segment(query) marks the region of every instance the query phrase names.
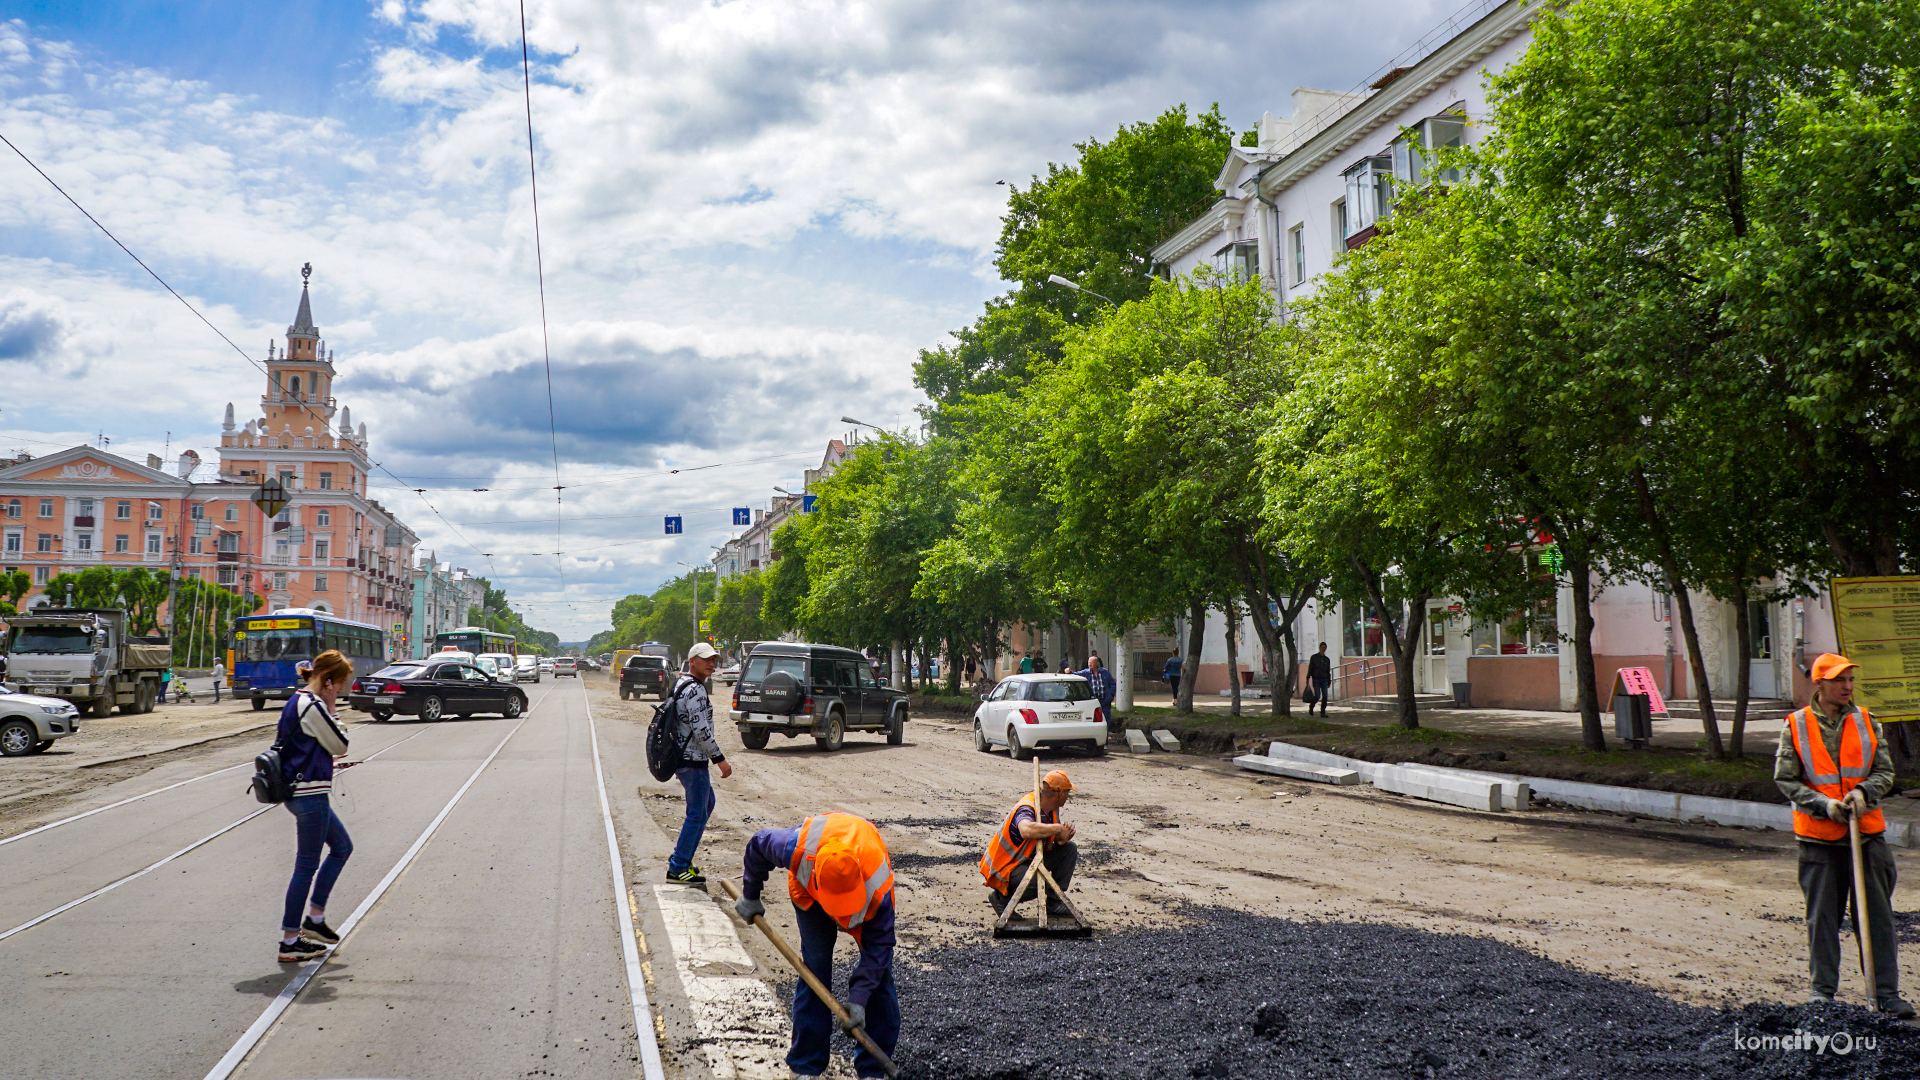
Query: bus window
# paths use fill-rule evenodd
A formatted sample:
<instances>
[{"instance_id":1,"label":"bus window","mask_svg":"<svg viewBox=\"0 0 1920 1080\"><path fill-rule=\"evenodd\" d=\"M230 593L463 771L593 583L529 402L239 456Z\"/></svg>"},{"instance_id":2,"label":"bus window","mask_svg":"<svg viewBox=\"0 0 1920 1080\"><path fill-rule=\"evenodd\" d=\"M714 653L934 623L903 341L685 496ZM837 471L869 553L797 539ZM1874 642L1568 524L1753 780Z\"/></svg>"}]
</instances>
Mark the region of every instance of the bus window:
<instances>
[{"instance_id":1,"label":"bus window","mask_svg":"<svg viewBox=\"0 0 1920 1080\"><path fill-rule=\"evenodd\" d=\"M304 629L284 630L248 630L244 639L244 660L254 661L309 658L313 656L313 636L311 631Z\"/></svg>"}]
</instances>

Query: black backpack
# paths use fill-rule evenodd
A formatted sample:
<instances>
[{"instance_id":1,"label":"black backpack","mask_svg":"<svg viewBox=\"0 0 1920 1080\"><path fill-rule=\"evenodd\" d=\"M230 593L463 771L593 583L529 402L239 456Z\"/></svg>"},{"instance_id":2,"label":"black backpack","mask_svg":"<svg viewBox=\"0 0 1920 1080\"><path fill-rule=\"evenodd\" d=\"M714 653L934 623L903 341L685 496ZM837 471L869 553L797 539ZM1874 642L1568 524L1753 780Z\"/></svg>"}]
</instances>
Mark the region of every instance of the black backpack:
<instances>
[{"instance_id":1,"label":"black backpack","mask_svg":"<svg viewBox=\"0 0 1920 1080\"><path fill-rule=\"evenodd\" d=\"M683 763L685 748L691 737L691 731L682 736L677 732L679 715L679 693L685 682L677 679L660 705L656 706L646 737L646 754L649 771L657 781L664 782L672 778Z\"/></svg>"},{"instance_id":2,"label":"black backpack","mask_svg":"<svg viewBox=\"0 0 1920 1080\"><path fill-rule=\"evenodd\" d=\"M255 772L249 787L257 801L267 804L285 803L292 797L291 785L286 779L280 756L280 748L277 743L254 758Z\"/></svg>"}]
</instances>

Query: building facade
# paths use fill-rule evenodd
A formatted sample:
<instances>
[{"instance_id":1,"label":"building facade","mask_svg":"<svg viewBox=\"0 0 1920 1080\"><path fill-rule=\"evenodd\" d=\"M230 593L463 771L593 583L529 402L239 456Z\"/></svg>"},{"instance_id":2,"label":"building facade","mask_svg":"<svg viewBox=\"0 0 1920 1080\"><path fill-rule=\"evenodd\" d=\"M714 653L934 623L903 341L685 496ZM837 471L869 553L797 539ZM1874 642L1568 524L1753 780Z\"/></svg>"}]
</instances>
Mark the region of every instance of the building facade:
<instances>
[{"instance_id":1,"label":"building facade","mask_svg":"<svg viewBox=\"0 0 1920 1080\"><path fill-rule=\"evenodd\" d=\"M368 495L368 434L331 395L336 368L312 320L309 293L304 283L296 316L282 349L270 345L259 417L236 426L234 405L226 408L217 466L205 465L189 450L170 473L154 458L144 466L88 445L0 467L0 568L28 571L35 587L23 604L34 607L65 601L45 594L46 582L61 573L99 566L161 569L263 596L262 612L308 607L386 628L394 657L411 652L413 530ZM278 478L288 503L270 519L254 501L263 482Z\"/></svg>"}]
</instances>

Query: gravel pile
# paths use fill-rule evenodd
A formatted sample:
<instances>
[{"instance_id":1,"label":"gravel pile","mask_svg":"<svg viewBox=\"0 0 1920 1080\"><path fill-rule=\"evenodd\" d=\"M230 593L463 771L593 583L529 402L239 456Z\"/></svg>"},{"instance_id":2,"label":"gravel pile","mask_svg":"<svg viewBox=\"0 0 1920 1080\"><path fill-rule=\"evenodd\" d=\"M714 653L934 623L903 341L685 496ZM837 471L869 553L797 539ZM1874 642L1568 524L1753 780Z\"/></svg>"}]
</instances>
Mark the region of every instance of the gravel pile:
<instances>
[{"instance_id":1,"label":"gravel pile","mask_svg":"<svg viewBox=\"0 0 1920 1080\"><path fill-rule=\"evenodd\" d=\"M913 1080L1178 1080L1182 1078L1266 1078L1581 1077L1655 1078L1920 1077L1920 1030L1847 1006L1752 1005L1718 1010L1681 1005L1639 986L1579 972L1500 941L1387 926L1284 921L1229 910L1188 908L1176 928L1107 932L1083 941L1020 941L915 949L896 965L904 1022L898 1063ZM1796 1032L1846 1037L1782 1050L1777 1040L1797 1041ZM1874 1039L1876 1048L1841 1047L1846 1040Z\"/></svg>"}]
</instances>

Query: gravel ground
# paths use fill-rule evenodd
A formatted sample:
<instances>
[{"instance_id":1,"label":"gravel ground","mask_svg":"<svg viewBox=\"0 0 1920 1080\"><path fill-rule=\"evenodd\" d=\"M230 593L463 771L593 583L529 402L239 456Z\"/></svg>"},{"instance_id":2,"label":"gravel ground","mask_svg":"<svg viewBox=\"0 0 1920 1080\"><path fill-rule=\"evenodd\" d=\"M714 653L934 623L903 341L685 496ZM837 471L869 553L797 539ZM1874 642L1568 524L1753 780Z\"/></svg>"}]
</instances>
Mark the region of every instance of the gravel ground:
<instances>
[{"instance_id":1,"label":"gravel ground","mask_svg":"<svg viewBox=\"0 0 1920 1080\"><path fill-rule=\"evenodd\" d=\"M1182 1077L1272 1078L1289 1077L1616 1077L1625 1078L1920 1077L1920 1030L1851 1007L1762 1005L1710 1009L1680 1004L1640 986L1574 970L1528 951L1486 938L1375 924L1279 920L1216 907L1177 911L1178 928L1111 932L1087 941L983 944L917 950L896 966L905 1023L898 1060L905 1076L923 1080L1159 1080ZM1745 1048L1749 1037L1792 1036L1796 1030L1877 1040L1874 1050L1828 1042L1825 1051Z\"/></svg>"}]
</instances>

